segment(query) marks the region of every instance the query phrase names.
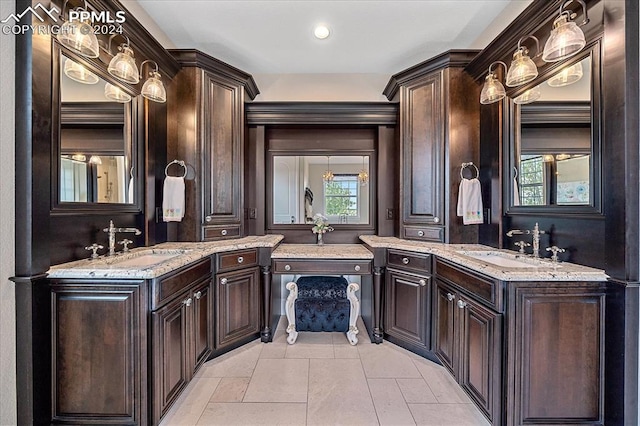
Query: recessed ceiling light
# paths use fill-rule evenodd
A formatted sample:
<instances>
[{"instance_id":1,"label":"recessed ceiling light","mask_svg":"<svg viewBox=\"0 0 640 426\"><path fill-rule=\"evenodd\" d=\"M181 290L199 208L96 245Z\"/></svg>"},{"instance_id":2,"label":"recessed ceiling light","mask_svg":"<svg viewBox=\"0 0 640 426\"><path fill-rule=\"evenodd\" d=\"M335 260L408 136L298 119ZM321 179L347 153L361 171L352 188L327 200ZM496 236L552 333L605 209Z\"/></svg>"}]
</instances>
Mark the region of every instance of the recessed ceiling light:
<instances>
[{"instance_id":1,"label":"recessed ceiling light","mask_svg":"<svg viewBox=\"0 0 640 426\"><path fill-rule=\"evenodd\" d=\"M322 40L322 39L326 39L330 35L330 31L328 27L324 25L319 25L315 27L314 32L315 37Z\"/></svg>"}]
</instances>

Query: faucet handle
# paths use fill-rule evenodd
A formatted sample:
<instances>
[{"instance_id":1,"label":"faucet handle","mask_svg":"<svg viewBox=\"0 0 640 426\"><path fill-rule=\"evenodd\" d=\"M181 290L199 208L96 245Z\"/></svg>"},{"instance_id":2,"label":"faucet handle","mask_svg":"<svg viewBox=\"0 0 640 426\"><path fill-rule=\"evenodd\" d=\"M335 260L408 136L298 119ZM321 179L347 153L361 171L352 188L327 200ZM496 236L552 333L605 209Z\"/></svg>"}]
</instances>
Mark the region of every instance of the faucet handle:
<instances>
[{"instance_id":1,"label":"faucet handle","mask_svg":"<svg viewBox=\"0 0 640 426\"><path fill-rule=\"evenodd\" d=\"M117 243L123 245L123 252L128 252L129 250L129 249L128 245L132 243L133 243L133 241L128 239L124 239L122 240Z\"/></svg>"},{"instance_id":2,"label":"faucet handle","mask_svg":"<svg viewBox=\"0 0 640 426\"><path fill-rule=\"evenodd\" d=\"M97 250L103 249L105 247L96 243L93 243L92 245L85 247L85 250L89 250L92 251L91 258L94 259L99 257L98 253L97 255Z\"/></svg>"},{"instance_id":3,"label":"faucet handle","mask_svg":"<svg viewBox=\"0 0 640 426\"><path fill-rule=\"evenodd\" d=\"M523 241L518 241L514 243L514 244L519 247L519 253L525 254L524 248L530 246L531 244L527 242Z\"/></svg>"},{"instance_id":4,"label":"faucet handle","mask_svg":"<svg viewBox=\"0 0 640 426\"><path fill-rule=\"evenodd\" d=\"M552 262L558 262L558 253L564 253L566 250L562 248L560 248L554 245L555 246L548 247L547 246L546 251L550 251L552 252L552 256L551 257Z\"/></svg>"}]
</instances>

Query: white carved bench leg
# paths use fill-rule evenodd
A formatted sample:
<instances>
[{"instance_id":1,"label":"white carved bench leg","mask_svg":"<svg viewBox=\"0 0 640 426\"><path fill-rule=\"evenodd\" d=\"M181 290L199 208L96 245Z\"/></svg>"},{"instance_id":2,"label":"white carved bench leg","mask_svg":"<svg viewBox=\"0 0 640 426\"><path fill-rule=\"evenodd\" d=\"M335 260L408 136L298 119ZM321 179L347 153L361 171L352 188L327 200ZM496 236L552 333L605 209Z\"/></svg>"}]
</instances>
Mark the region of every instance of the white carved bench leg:
<instances>
[{"instance_id":1,"label":"white carved bench leg","mask_svg":"<svg viewBox=\"0 0 640 426\"><path fill-rule=\"evenodd\" d=\"M287 338L287 342L290 344L294 344L298 336L298 332L296 331L295 320L295 302L298 296L298 288L296 282L290 282L286 285L286 289L289 290L289 294L286 300L285 308L286 314L288 321L288 325L286 331L289 335Z\"/></svg>"},{"instance_id":2,"label":"white carved bench leg","mask_svg":"<svg viewBox=\"0 0 640 426\"><path fill-rule=\"evenodd\" d=\"M356 283L350 283L347 288L347 297L350 302L350 309L349 330L347 333L347 337L351 345L356 345L358 341L357 335L359 331L356 325L358 318L360 314L360 303L355 294L359 289L359 285Z\"/></svg>"}]
</instances>

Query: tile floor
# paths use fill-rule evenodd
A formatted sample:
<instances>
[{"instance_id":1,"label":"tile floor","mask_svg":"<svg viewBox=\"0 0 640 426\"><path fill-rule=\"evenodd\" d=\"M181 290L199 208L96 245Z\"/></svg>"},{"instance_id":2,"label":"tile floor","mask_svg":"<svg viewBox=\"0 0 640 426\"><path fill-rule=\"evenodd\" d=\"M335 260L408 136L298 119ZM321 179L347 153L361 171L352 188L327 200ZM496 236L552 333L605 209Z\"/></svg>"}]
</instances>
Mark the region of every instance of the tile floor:
<instances>
[{"instance_id":1,"label":"tile floor","mask_svg":"<svg viewBox=\"0 0 640 426\"><path fill-rule=\"evenodd\" d=\"M272 343L264 344L258 340L205 363L162 421L161 426L188 425L447 425L457 426L489 424L444 368L388 342L372 345L361 322L358 346L351 346L343 333L300 333L295 345L287 345L283 318Z\"/></svg>"}]
</instances>

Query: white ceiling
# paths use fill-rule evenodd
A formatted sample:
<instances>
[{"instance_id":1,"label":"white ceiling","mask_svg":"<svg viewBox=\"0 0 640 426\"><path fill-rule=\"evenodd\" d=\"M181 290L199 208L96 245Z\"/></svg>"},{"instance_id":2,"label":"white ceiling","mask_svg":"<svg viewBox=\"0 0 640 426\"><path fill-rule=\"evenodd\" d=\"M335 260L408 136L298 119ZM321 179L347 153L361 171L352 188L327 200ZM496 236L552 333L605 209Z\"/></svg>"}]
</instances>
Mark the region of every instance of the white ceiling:
<instances>
[{"instance_id":1,"label":"white ceiling","mask_svg":"<svg viewBox=\"0 0 640 426\"><path fill-rule=\"evenodd\" d=\"M165 47L196 48L221 60L252 74L363 74L370 73L391 75L450 49L482 48L506 27L533 0L448 0L378 1L358 0L346 1L256 1L136 0L122 2L150 31ZM331 28L331 36L323 41L313 38L313 29L317 23L325 23Z\"/></svg>"}]
</instances>

